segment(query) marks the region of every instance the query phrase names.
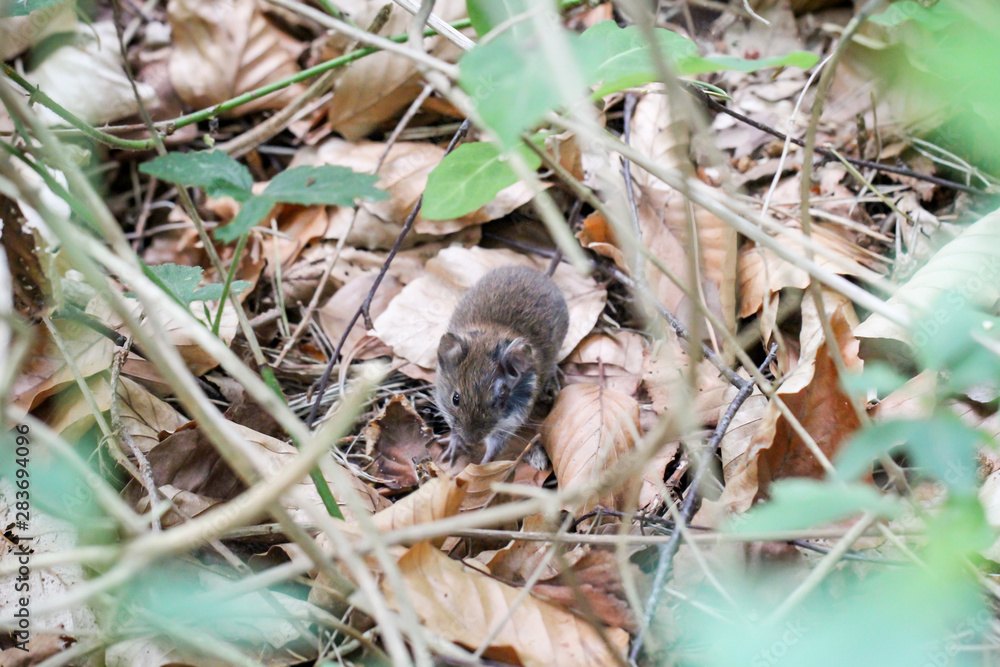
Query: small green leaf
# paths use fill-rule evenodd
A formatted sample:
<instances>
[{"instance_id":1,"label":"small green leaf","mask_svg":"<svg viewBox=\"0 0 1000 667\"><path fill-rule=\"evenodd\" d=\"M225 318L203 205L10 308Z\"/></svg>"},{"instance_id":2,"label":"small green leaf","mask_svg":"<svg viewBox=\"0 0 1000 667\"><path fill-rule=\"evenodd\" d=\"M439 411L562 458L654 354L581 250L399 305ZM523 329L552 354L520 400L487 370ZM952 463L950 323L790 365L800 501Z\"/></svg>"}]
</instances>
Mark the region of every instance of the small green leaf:
<instances>
[{"instance_id":1,"label":"small green leaf","mask_svg":"<svg viewBox=\"0 0 1000 667\"><path fill-rule=\"evenodd\" d=\"M194 292L192 296L192 301L215 301L221 299L224 285L221 283L213 283L199 289ZM234 294L240 294L251 286L252 283L248 281L237 280L232 282L230 286L230 292Z\"/></svg>"},{"instance_id":2,"label":"small green leaf","mask_svg":"<svg viewBox=\"0 0 1000 667\"><path fill-rule=\"evenodd\" d=\"M506 161L505 154L500 153L496 147L486 142L478 142L461 145L443 159L428 177L421 216L429 220L442 220L458 218L491 202L501 190L516 182L517 177ZM513 148L526 161L531 169L537 169L541 163L540 157L523 144Z\"/></svg>"},{"instance_id":3,"label":"small green leaf","mask_svg":"<svg viewBox=\"0 0 1000 667\"><path fill-rule=\"evenodd\" d=\"M185 305L191 302L202 278L203 270L201 266L185 266L172 263L148 266L148 271L155 275L161 281L162 285L176 300Z\"/></svg>"},{"instance_id":4,"label":"small green leaf","mask_svg":"<svg viewBox=\"0 0 1000 667\"><path fill-rule=\"evenodd\" d=\"M581 35L580 41L584 48L593 53L598 63L594 83L600 83L593 97L602 97L608 94L654 81L659 79L648 43L637 26L621 28L613 21L608 20L593 25ZM660 51L675 64L697 54L697 47L693 42L669 30L654 29Z\"/></svg>"},{"instance_id":5,"label":"small green leaf","mask_svg":"<svg viewBox=\"0 0 1000 667\"><path fill-rule=\"evenodd\" d=\"M840 479L853 480L870 470L872 462L881 455L903 445L914 465L926 475L936 478L945 484L956 494L968 494L977 484L976 452L979 447L989 445L989 439L982 433L966 425L950 412L940 412L927 420L891 420L876 424L863 430L843 449L835 462Z\"/></svg>"},{"instance_id":6,"label":"small green leaf","mask_svg":"<svg viewBox=\"0 0 1000 667\"><path fill-rule=\"evenodd\" d=\"M222 151L203 151L187 153L176 152L161 156L139 166L140 171L165 181L186 186L202 187L210 197L230 196L242 203L251 196L252 177L248 169Z\"/></svg>"},{"instance_id":7,"label":"small green leaf","mask_svg":"<svg viewBox=\"0 0 1000 667\"><path fill-rule=\"evenodd\" d=\"M946 28L961 17L946 2L939 2L930 7L924 7L919 3L912 0L902 0L892 4L882 13L872 16L869 20L874 23L890 28L895 28L911 20L931 30L938 30Z\"/></svg>"},{"instance_id":8,"label":"small green leaf","mask_svg":"<svg viewBox=\"0 0 1000 667\"><path fill-rule=\"evenodd\" d=\"M755 507L743 517L732 522L732 532L744 534L799 530L844 519L867 511L886 518L893 518L899 511L899 504L895 499L881 494L870 486L862 484L844 485L807 479L787 479L773 483L770 489L771 500L763 505Z\"/></svg>"},{"instance_id":9,"label":"small green leaf","mask_svg":"<svg viewBox=\"0 0 1000 667\"><path fill-rule=\"evenodd\" d=\"M593 53L599 64L594 82L599 84L593 96L597 98L629 88L657 81L659 77L648 42L637 26L621 28L613 21L604 21L593 26L581 35L580 42L586 50ZM657 28L654 32L658 48L672 63L677 74L684 75L730 70L749 72L772 67L793 66L806 69L816 64L818 57L812 53L797 51L786 55L754 60L723 56L702 57L697 55L697 47L693 42L669 30Z\"/></svg>"},{"instance_id":10,"label":"small green leaf","mask_svg":"<svg viewBox=\"0 0 1000 667\"><path fill-rule=\"evenodd\" d=\"M385 199L389 194L376 187L377 176L355 172L345 167L324 165L320 166L304 166L292 168L278 174L259 196L251 195L244 200L241 208L235 219L228 224L215 230L214 236L219 242L228 243L247 233L269 214L272 208L279 203L286 203L302 205L325 205L352 206L357 198L372 201Z\"/></svg>"},{"instance_id":11,"label":"small green leaf","mask_svg":"<svg viewBox=\"0 0 1000 667\"><path fill-rule=\"evenodd\" d=\"M388 197L388 193L376 187L378 176L356 172L346 167L323 165L321 166L301 166L285 170L276 176L265 189L261 196L277 202L305 205L323 205L352 206L357 198L375 202Z\"/></svg>"},{"instance_id":12,"label":"small green leaf","mask_svg":"<svg viewBox=\"0 0 1000 667\"><path fill-rule=\"evenodd\" d=\"M65 2L67 0L0 0L0 18L20 16L26 16L32 12Z\"/></svg>"},{"instance_id":13,"label":"small green leaf","mask_svg":"<svg viewBox=\"0 0 1000 667\"><path fill-rule=\"evenodd\" d=\"M214 235L217 240L223 243L228 243L247 233L267 216L277 203L274 199L257 196L252 196L243 202L240 210L236 217L229 223L215 230Z\"/></svg>"},{"instance_id":14,"label":"small green leaf","mask_svg":"<svg viewBox=\"0 0 1000 667\"><path fill-rule=\"evenodd\" d=\"M819 59L817 55L809 52L799 51L794 51L785 55L759 59L751 60L727 56L711 56L703 57L697 56L685 59L679 65L679 73L687 75L731 70L749 73L763 69L778 67L795 67L803 69L807 69L815 65Z\"/></svg>"}]
</instances>

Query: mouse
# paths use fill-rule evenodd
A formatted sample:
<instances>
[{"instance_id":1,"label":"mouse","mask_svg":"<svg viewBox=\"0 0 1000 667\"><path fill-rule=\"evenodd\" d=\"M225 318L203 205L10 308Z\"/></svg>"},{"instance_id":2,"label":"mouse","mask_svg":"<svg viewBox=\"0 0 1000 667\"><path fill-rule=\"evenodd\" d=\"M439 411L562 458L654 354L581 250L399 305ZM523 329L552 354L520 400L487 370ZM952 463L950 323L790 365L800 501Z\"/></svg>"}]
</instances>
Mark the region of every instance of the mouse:
<instances>
[{"instance_id":1,"label":"mouse","mask_svg":"<svg viewBox=\"0 0 1000 667\"><path fill-rule=\"evenodd\" d=\"M489 463L500 454L509 438L526 422L537 400L555 376L557 357L567 332L569 317L566 301L552 279L542 271L522 266L508 266L492 270L479 279L461 298L439 343L435 399L451 432L443 460L452 464L459 455L465 455L474 463ZM544 467L545 455L540 452L534 456L536 467ZM543 465L536 465L540 455Z\"/></svg>"}]
</instances>

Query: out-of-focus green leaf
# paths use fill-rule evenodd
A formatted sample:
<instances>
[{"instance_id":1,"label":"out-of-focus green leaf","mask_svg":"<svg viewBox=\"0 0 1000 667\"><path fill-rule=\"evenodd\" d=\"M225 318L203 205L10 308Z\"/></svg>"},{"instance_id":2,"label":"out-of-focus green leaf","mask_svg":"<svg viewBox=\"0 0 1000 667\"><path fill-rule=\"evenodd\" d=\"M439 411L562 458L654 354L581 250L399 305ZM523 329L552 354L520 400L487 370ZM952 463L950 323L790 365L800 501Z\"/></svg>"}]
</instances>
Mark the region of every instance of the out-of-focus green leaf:
<instances>
[{"instance_id":1,"label":"out-of-focus green leaf","mask_svg":"<svg viewBox=\"0 0 1000 667\"><path fill-rule=\"evenodd\" d=\"M506 161L506 154L502 154L491 144L483 141L461 145L443 159L428 177L421 214L425 218L431 220L442 220L458 218L491 202L502 189L516 182L517 177ZM537 169L541 163L541 158L523 144L510 149L521 155L531 169Z\"/></svg>"},{"instance_id":2,"label":"out-of-focus green leaf","mask_svg":"<svg viewBox=\"0 0 1000 667\"><path fill-rule=\"evenodd\" d=\"M892 518L899 512L899 504L892 498L881 494L871 486L860 484L845 485L808 479L787 479L775 482L770 488L770 500L762 505L756 506L737 520L732 521L731 530L737 533L761 533L798 530L844 519L867 511L881 517Z\"/></svg>"}]
</instances>

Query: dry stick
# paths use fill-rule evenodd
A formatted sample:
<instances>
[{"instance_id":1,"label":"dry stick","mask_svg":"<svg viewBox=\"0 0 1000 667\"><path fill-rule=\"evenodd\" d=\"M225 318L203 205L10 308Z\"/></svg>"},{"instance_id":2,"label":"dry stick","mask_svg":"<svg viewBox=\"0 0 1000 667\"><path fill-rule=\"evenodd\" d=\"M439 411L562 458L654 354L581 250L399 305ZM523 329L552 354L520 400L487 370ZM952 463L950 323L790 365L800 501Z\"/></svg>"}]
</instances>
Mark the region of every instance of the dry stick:
<instances>
[{"instance_id":1,"label":"dry stick","mask_svg":"<svg viewBox=\"0 0 1000 667\"><path fill-rule=\"evenodd\" d=\"M316 396L305 421L306 425L310 427L315 423L324 393L328 387L333 368L340 356L347 337L360 317L364 315L367 328L372 328L369 312L371 301L387 272L391 263L396 255L418 216L422 203L422 194L418 198L406 219L403 226L364 301L348 322L335 348L321 377L316 390ZM452 139L445 152L445 157L452 152L469 128L469 123L467 119L462 124Z\"/></svg>"},{"instance_id":2,"label":"dry stick","mask_svg":"<svg viewBox=\"0 0 1000 667\"><path fill-rule=\"evenodd\" d=\"M121 411L117 391L122 368L130 352L132 345L132 337L128 337L122 348L115 353L112 368L110 383L110 404L111 426L110 440L121 440L128 446L136 460L139 475L136 479L146 490L149 497L150 511L152 518L152 529L156 532L162 530L160 518L154 511L160 500L160 495L148 460L123 425ZM121 450L120 444L116 447Z\"/></svg>"},{"instance_id":3,"label":"dry stick","mask_svg":"<svg viewBox=\"0 0 1000 667\"><path fill-rule=\"evenodd\" d=\"M990 192L940 177L920 173L908 168L895 166L867 160L845 157L845 160L858 167L875 169L882 172L900 175L975 194L990 194ZM684 85L684 90L698 98L707 106L712 109L730 116L754 128L784 141L789 141L801 147L805 147L805 142L801 139L792 137L729 108L715 99L699 87L692 85ZM830 150L822 148L815 148L815 152L820 154L829 159L836 160L837 156Z\"/></svg>"},{"instance_id":4,"label":"dry stick","mask_svg":"<svg viewBox=\"0 0 1000 667\"><path fill-rule=\"evenodd\" d=\"M718 424L711 437L704 447L701 463L687 491L680 513L680 521L685 524L689 523L693 513L695 499L698 495L700 483L709 467L708 460L721 441L735 415L744 402L750 397L756 385L753 381L744 380L742 386ZM645 632L658 606L662 590L680 541L681 530L675 530L666 545L660 547L659 558L651 589L644 620L634 641L630 654L630 659L635 661L642 647ZM758 368L760 373L765 374L776 355L778 348L777 344L773 344L765 360Z\"/></svg>"}]
</instances>

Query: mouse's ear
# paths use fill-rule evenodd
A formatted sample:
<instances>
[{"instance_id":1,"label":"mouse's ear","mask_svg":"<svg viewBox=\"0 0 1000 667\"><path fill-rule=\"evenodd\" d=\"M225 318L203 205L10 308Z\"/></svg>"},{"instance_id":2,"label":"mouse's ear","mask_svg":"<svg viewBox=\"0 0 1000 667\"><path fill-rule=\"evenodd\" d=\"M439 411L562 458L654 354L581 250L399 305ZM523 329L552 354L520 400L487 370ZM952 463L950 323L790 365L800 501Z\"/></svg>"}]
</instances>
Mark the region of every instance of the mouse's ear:
<instances>
[{"instance_id":1,"label":"mouse's ear","mask_svg":"<svg viewBox=\"0 0 1000 667\"><path fill-rule=\"evenodd\" d=\"M439 343L438 354L438 363L439 367L445 364L456 366L464 359L469 349L469 345L468 341L453 333L450 332L443 335Z\"/></svg>"},{"instance_id":2,"label":"mouse's ear","mask_svg":"<svg viewBox=\"0 0 1000 667\"><path fill-rule=\"evenodd\" d=\"M499 360L500 367L506 376L511 378L515 378L520 376L533 367L533 349L530 343L524 338L517 338L508 344L501 354Z\"/></svg>"}]
</instances>

